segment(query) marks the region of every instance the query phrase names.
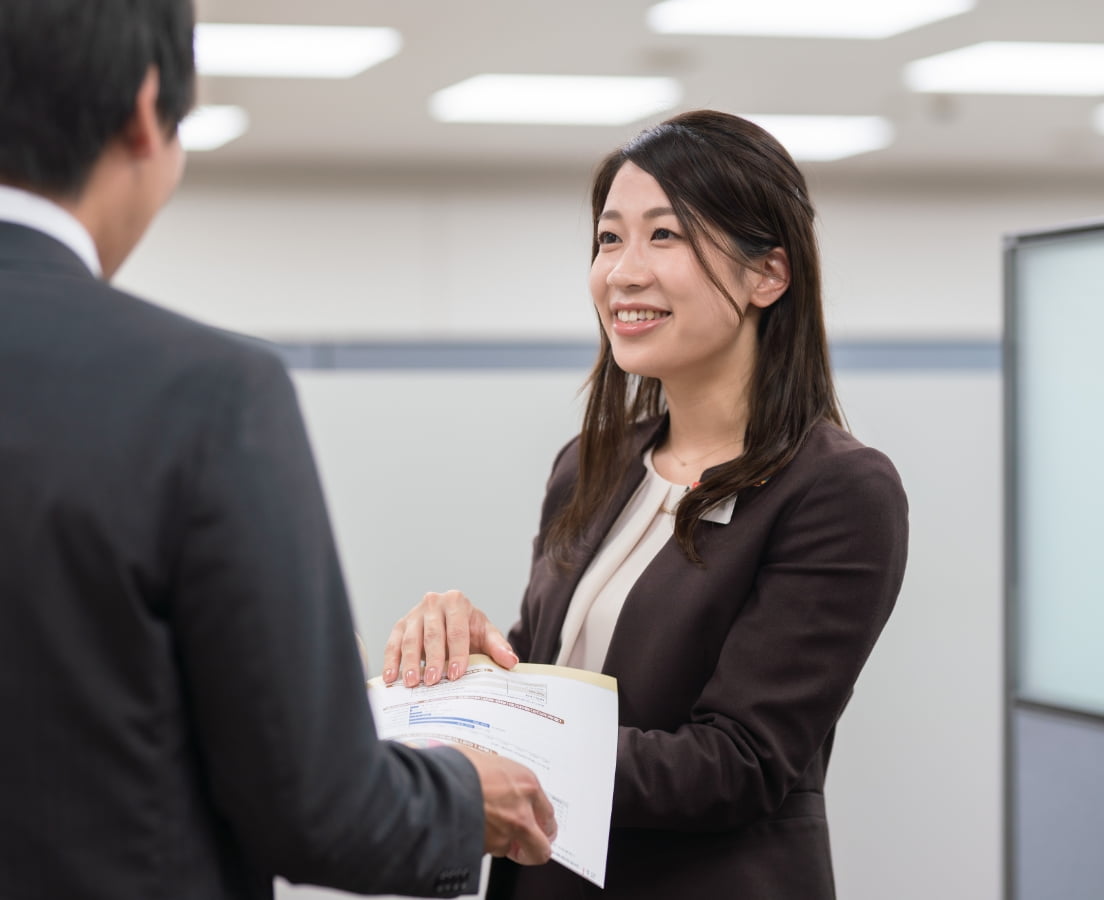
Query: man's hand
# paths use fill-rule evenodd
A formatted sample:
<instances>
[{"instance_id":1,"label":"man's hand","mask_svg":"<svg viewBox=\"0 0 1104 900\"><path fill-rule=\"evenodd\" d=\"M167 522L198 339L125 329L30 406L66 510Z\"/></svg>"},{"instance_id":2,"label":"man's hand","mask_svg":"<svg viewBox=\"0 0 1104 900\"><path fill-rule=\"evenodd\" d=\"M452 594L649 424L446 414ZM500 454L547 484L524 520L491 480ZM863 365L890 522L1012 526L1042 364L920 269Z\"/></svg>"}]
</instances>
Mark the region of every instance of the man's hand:
<instances>
[{"instance_id":1,"label":"man's hand","mask_svg":"<svg viewBox=\"0 0 1104 900\"><path fill-rule=\"evenodd\" d=\"M400 677L407 687L415 687L421 680L427 685L437 684L444 674L451 680L457 680L467 669L469 653L484 653L507 670L517 664L518 658L503 635L461 591L451 590L443 593L428 592L419 604L394 625L385 647L382 676L384 683L390 684ZM425 668L421 672L421 663L424 658Z\"/></svg>"},{"instance_id":2,"label":"man's hand","mask_svg":"<svg viewBox=\"0 0 1104 900\"><path fill-rule=\"evenodd\" d=\"M522 865L541 865L551 858L551 842L555 839L557 828L553 807L543 791L535 774L520 764L500 756L467 748L457 748L471 761L477 772L482 786L485 818L485 852L500 857L504 856Z\"/></svg>"}]
</instances>

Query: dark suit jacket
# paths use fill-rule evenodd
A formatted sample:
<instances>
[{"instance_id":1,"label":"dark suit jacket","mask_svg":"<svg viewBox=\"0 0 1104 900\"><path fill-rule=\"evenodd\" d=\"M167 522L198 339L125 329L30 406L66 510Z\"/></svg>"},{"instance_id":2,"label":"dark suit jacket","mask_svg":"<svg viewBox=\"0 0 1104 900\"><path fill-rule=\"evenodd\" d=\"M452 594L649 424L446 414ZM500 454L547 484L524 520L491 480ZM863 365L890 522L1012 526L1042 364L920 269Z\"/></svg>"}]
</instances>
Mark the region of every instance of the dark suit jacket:
<instances>
[{"instance_id":1,"label":"dark suit jacket","mask_svg":"<svg viewBox=\"0 0 1104 900\"><path fill-rule=\"evenodd\" d=\"M483 835L481 792L473 767L455 751L425 753L377 740L327 515L292 385L277 357L263 348L144 303L93 278L69 249L37 231L0 222L0 896L7 900L173 900L271 897L273 875L363 892L453 895L477 890Z\"/></svg>"},{"instance_id":2,"label":"dark suit jacket","mask_svg":"<svg viewBox=\"0 0 1104 900\"><path fill-rule=\"evenodd\" d=\"M671 539L627 594L602 670L619 679L620 729L605 892L555 864L523 870L506 861L494 862L489 898L668 898L729 897L741 900L828 900L834 891L823 791L835 726L862 667L893 606L903 578L907 540L907 503L898 475L886 457L826 423L815 428L794 460L764 485L741 493L729 524L699 523L696 542L705 566L691 564ZM570 573L558 568L542 552L548 522L566 500L577 473L577 443L562 450L551 476L520 620L509 636L522 660L547 663L556 659L561 627L575 586L616 516L644 476L640 453L657 438L662 421L639 429L637 452L610 509L580 544Z\"/></svg>"}]
</instances>

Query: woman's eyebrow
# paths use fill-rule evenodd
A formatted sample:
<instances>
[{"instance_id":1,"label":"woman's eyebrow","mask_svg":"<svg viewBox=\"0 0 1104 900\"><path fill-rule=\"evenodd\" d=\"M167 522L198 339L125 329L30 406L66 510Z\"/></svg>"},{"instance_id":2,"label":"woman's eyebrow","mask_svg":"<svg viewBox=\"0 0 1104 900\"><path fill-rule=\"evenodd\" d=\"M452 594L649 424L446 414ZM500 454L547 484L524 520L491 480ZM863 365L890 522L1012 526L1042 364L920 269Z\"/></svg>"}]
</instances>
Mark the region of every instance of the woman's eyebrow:
<instances>
[{"instance_id":1,"label":"woman's eyebrow","mask_svg":"<svg viewBox=\"0 0 1104 900\"><path fill-rule=\"evenodd\" d=\"M648 219L658 218L664 216L675 215L675 211L670 207L656 207L646 210L643 214L643 218ZM604 210L599 216L599 220L610 219L623 219L622 214L616 210Z\"/></svg>"}]
</instances>

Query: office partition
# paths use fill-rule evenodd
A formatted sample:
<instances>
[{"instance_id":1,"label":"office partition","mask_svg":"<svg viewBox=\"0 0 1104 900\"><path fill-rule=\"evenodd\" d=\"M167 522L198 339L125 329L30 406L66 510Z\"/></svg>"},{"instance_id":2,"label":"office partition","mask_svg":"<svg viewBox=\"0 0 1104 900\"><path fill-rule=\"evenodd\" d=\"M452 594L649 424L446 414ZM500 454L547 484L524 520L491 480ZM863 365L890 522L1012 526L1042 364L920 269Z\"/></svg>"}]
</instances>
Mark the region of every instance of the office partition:
<instances>
[{"instance_id":1,"label":"office partition","mask_svg":"<svg viewBox=\"0 0 1104 900\"><path fill-rule=\"evenodd\" d=\"M1006 779L1006 895L1009 900L1079 900L1104 896L1104 641L1104 369L1104 222L1086 222L1066 227L1007 236L1005 243L1005 425Z\"/></svg>"}]
</instances>

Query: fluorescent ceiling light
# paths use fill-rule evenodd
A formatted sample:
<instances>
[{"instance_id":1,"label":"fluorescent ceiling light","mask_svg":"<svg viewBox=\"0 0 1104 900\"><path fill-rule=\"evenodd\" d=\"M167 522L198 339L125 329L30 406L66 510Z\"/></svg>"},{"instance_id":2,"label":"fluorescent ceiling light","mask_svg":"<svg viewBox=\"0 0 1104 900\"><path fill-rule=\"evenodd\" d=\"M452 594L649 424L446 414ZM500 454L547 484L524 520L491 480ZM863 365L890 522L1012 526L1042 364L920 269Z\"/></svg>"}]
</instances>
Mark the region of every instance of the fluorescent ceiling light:
<instances>
[{"instance_id":1,"label":"fluorescent ceiling light","mask_svg":"<svg viewBox=\"0 0 1104 900\"><path fill-rule=\"evenodd\" d=\"M196 66L200 74L210 76L296 77L303 78L349 78L397 54L401 47L401 37L396 30L388 28L271 25L201 23L196 26L195 37Z\"/></svg>"},{"instance_id":2,"label":"fluorescent ceiling light","mask_svg":"<svg viewBox=\"0 0 1104 900\"><path fill-rule=\"evenodd\" d=\"M904 80L911 89L921 92L994 94L1104 95L1104 44L1067 43L984 42L911 62L904 69Z\"/></svg>"},{"instance_id":3,"label":"fluorescent ceiling light","mask_svg":"<svg viewBox=\"0 0 1104 900\"><path fill-rule=\"evenodd\" d=\"M519 123L530 124L585 125L617 125L629 123L676 105L682 97L681 85L673 79L656 77L606 77L515 74L481 74L438 91L430 98L430 111L434 118L444 122Z\"/></svg>"},{"instance_id":4,"label":"fluorescent ceiling light","mask_svg":"<svg viewBox=\"0 0 1104 900\"><path fill-rule=\"evenodd\" d=\"M242 135L248 129L248 116L245 110L236 106L199 106L180 123L180 137L183 148L188 151L207 151L216 149Z\"/></svg>"},{"instance_id":5,"label":"fluorescent ceiling light","mask_svg":"<svg viewBox=\"0 0 1104 900\"><path fill-rule=\"evenodd\" d=\"M830 161L882 149L890 145L895 137L892 125L885 119L877 116L817 115L745 115L744 117L757 124L772 134L790 153L796 161Z\"/></svg>"},{"instance_id":6,"label":"fluorescent ceiling light","mask_svg":"<svg viewBox=\"0 0 1104 900\"><path fill-rule=\"evenodd\" d=\"M728 0L667 0L649 8L646 22L655 32L668 33L874 39L883 38L971 10L975 0L806 0L769 0L757 3Z\"/></svg>"}]
</instances>

